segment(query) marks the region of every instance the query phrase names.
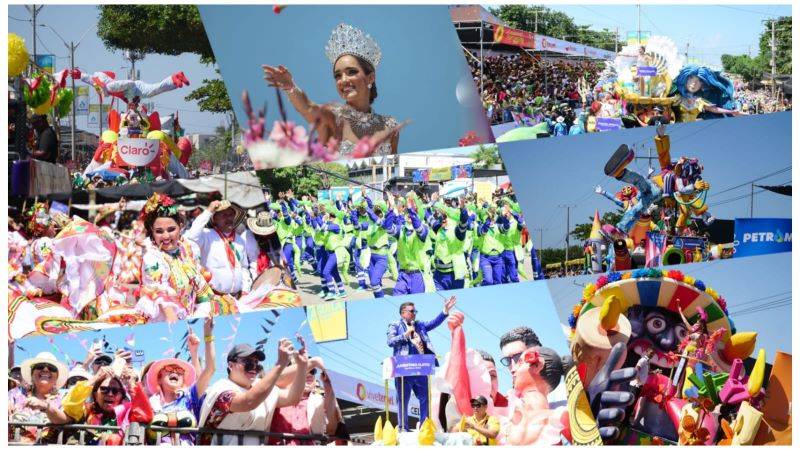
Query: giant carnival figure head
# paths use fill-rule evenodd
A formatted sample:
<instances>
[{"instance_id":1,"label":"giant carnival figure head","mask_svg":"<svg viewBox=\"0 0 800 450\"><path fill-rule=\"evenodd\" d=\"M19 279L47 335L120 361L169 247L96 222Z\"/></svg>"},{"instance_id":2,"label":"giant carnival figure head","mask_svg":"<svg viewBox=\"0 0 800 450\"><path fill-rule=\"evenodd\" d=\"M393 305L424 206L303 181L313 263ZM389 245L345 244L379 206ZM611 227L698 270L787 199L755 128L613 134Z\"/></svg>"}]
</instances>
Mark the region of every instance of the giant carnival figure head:
<instances>
[{"instance_id":1,"label":"giant carnival figure head","mask_svg":"<svg viewBox=\"0 0 800 450\"><path fill-rule=\"evenodd\" d=\"M721 370L728 370L735 359L746 359L754 350L756 334L751 332L737 333L728 315L725 299L703 283L677 270L664 271L656 269L640 269L625 273L612 272L599 278L596 283L587 285L583 293L583 298L568 321L573 330L573 343L578 341L578 333L586 333L589 329L581 325L582 320L591 320L591 310L603 306L607 299L614 297L621 299L621 311L629 323L630 336L627 342L628 355L623 367L634 367L639 358L651 348L655 352L650 365L661 369L666 373L678 365L679 345L689 332L680 317L679 309L694 315L687 318L691 325L703 320L709 333L724 329L719 343L708 356Z\"/></svg>"},{"instance_id":2,"label":"giant carnival figure head","mask_svg":"<svg viewBox=\"0 0 800 450\"><path fill-rule=\"evenodd\" d=\"M675 163L674 170L678 177L688 182L693 182L702 178L703 167L697 158L692 158L682 157Z\"/></svg>"},{"instance_id":3,"label":"giant carnival figure head","mask_svg":"<svg viewBox=\"0 0 800 450\"><path fill-rule=\"evenodd\" d=\"M678 94L684 97L701 97L713 104L719 107L727 109L735 109L734 96L734 88L733 83L719 72L706 67L689 64L683 67L673 81L673 89L676 89Z\"/></svg>"}]
</instances>

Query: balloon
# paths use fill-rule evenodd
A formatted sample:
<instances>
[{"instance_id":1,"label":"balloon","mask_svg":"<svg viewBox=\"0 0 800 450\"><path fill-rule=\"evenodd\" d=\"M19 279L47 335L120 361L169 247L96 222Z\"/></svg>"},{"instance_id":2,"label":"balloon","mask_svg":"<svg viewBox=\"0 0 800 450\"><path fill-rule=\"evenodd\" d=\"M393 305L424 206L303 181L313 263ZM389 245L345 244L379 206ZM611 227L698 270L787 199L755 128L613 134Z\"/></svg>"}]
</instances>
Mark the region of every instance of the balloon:
<instances>
[{"instance_id":1,"label":"balloon","mask_svg":"<svg viewBox=\"0 0 800 450\"><path fill-rule=\"evenodd\" d=\"M24 40L19 36L13 33L8 33L8 77L15 77L20 75L26 68L30 57L25 46Z\"/></svg>"}]
</instances>

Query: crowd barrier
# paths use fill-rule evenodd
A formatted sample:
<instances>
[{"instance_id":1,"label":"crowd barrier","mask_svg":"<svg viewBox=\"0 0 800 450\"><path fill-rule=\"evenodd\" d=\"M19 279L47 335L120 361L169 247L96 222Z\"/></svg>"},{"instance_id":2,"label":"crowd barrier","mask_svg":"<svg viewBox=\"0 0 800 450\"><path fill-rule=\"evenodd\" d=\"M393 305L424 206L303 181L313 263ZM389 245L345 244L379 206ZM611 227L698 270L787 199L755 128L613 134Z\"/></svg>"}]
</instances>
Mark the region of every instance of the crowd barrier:
<instances>
[{"instance_id":1,"label":"crowd barrier","mask_svg":"<svg viewBox=\"0 0 800 450\"><path fill-rule=\"evenodd\" d=\"M277 445L291 441L298 441L302 444L309 445L315 443L326 444L333 440L330 436L318 434L306 434L278 433L253 430L236 430L214 429L191 427L165 427L132 423L124 431L123 445L146 445L148 432L155 436L155 442L159 443L165 435L170 435L173 445L180 445L179 440L182 434L209 434L213 436L211 445L223 445L223 438L227 436L236 436L237 445L244 445L245 437L254 437L258 439L259 445L265 445L268 439L274 439L279 441ZM66 445L64 444L87 445L87 432L92 431L120 432L124 428L117 426L102 426L79 424L66 424L62 425L21 422L8 422L11 431L9 445L19 445L21 440L23 428L36 428L35 443L40 443L45 429L53 429L57 434L57 439L51 444ZM65 442L65 436L77 436L75 441Z\"/></svg>"}]
</instances>

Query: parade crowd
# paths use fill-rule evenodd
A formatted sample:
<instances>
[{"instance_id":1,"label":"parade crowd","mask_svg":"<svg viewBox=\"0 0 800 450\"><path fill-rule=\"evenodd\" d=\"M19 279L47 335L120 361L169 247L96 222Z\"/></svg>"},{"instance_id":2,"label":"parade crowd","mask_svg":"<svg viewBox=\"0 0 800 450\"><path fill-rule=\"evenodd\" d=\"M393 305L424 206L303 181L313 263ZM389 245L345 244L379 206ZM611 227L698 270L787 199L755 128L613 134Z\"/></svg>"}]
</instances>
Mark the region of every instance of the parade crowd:
<instances>
[{"instance_id":1,"label":"parade crowd","mask_svg":"<svg viewBox=\"0 0 800 450\"><path fill-rule=\"evenodd\" d=\"M321 357L309 357L302 337L297 338L302 348L295 348L289 339L280 339L277 345L277 359L266 363L265 351L246 343L235 345L226 355L227 375L213 382L216 362L213 318L206 318L203 329L204 355L198 354L202 339L190 332L187 341L190 360L170 358L149 361L139 370L133 367L131 351L120 349L113 353L106 351L101 343L91 346L84 360L69 367L48 351L14 365L14 344L10 344L9 417L10 441L24 444L141 445L243 445L266 444L274 445L325 444L349 439L331 382ZM137 432L133 424L149 427L147 431Z\"/></svg>"}]
</instances>

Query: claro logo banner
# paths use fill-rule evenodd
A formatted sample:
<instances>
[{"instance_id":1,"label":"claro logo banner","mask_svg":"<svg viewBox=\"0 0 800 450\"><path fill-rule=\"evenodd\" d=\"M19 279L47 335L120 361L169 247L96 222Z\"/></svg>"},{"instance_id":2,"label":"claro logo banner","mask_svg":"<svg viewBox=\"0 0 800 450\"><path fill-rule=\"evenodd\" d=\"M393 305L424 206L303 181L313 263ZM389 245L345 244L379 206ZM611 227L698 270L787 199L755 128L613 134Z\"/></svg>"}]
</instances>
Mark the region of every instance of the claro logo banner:
<instances>
[{"instance_id":1,"label":"claro logo banner","mask_svg":"<svg viewBox=\"0 0 800 450\"><path fill-rule=\"evenodd\" d=\"M156 139L120 138L117 140L117 150L122 160L132 166L145 166L152 162L158 154L160 141Z\"/></svg>"}]
</instances>

